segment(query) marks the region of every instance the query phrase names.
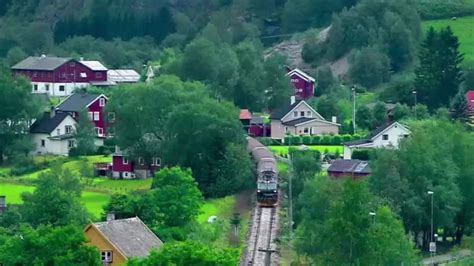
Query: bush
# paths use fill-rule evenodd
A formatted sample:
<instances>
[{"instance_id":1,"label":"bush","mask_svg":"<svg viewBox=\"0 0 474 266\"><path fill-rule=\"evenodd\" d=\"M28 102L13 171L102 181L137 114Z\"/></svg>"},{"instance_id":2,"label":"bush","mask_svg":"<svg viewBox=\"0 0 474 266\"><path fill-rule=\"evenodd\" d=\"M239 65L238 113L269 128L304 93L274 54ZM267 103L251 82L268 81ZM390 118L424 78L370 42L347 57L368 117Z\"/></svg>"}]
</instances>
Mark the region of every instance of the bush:
<instances>
[{"instance_id":1,"label":"bush","mask_svg":"<svg viewBox=\"0 0 474 266\"><path fill-rule=\"evenodd\" d=\"M346 135L342 135L342 140L343 142L347 142L352 140L352 136L348 134L344 134Z\"/></svg>"},{"instance_id":2,"label":"bush","mask_svg":"<svg viewBox=\"0 0 474 266\"><path fill-rule=\"evenodd\" d=\"M342 141L342 139L340 135L335 135L331 137L333 138L332 139L331 144L334 145L340 145Z\"/></svg>"},{"instance_id":3,"label":"bush","mask_svg":"<svg viewBox=\"0 0 474 266\"><path fill-rule=\"evenodd\" d=\"M308 135L306 135L302 137L302 143L305 145L311 145L312 143L312 137Z\"/></svg>"},{"instance_id":4,"label":"bush","mask_svg":"<svg viewBox=\"0 0 474 266\"><path fill-rule=\"evenodd\" d=\"M322 145L330 145L332 140L332 137L329 135L324 135L321 140L320 143Z\"/></svg>"},{"instance_id":5,"label":"bush","mask_svg":"<svg viewBox=\"0 0 474 266\"><path fill-rule=\"evenodd\" d=\"M291 139L291 145L300 145L302 144L302 140L300 136L292 136Z\"/></svg>"},{"instance_id":6,"label":"bush","mask_svg":"<svg viewBox=\"0 0 474 266\"><path fill-rule=\"evenodd\" d=\"M352 134L352 140L358 140L362 139L362 136L358 134L354 134L353 136Z\"/></svg>"},{"instance_id":7,"label":"bush","mask_svg":"<svg viewBox=\"0 0 474 266\"><path fill-rule=\"evenodd\" d=\"M312 136L312 145L319 145L321 141L321 136L317 135L313 135L315 136Z\"/></svg>"},{"instance_id":8,"label":"bush","mask_svg":"<svg viewBox=\"0 0 474 266\"><path fill-rule=\"evenodd\" d=\"M370 159L370 150L366 149L362 149L356 150L358 149L354 150L353 149L352 155L352 159L355 159L367 161Z\"/></svg>"},{"instance_id":9,"label":"bush","mask_svg":"<svg viewBox=\"0 0 474 266\"><path fill-rule=\"evenodd\" d=\"M32 157L26 156L22 156L18 158L17 158L14 165L13 166L10 171L11 176L18 176L27 174L39 170L39 169L38 165L36 165Z\"/></svg>"},{"instance_id":10,"label":"bush","mask_svg":"<svg viewBox=\"0 0 474 266\"><path fill-rule=\"evenodd\" d=\"M289 144L292 137L290 136L285 136L284 139L284 144L287 145Z\"/></svg>"}]
</instances>

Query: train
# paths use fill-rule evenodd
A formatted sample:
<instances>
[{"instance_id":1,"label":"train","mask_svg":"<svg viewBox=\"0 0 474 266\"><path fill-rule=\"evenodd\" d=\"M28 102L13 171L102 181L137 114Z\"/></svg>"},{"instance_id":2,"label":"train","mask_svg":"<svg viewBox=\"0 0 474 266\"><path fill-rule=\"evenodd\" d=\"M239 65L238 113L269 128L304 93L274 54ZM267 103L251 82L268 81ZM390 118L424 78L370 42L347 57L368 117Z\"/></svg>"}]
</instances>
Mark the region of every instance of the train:
<instances>
[{"instance_id":1,"label":"train","mask_svg":"<svg viewBox=\"0 0 474 266\"><path fill-rule=\"evenodd\" d=\"M271 151L257 140L251 137L247 137L247 149L255 163L257 192L257 202L259 206L266 207L274 207L278 201L278 175L277 162L275 157Z\"/></svg>"}]
</instances>

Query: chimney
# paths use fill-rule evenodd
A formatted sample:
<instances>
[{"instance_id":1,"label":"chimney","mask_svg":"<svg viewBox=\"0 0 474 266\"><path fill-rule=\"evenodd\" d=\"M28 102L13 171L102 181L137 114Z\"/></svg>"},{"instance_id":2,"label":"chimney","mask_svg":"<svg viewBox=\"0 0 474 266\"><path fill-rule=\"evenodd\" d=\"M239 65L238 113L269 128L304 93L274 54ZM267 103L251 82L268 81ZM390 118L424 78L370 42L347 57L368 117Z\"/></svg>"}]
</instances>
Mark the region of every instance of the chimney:
<instances>
[{"instance_id":1,"label":"chimney","mask_svg":"<svg viewBox=\"0 0 474 266\"><path fill-rule=\"evenodd\" d=\"M81 56L79 59L80 61L84 61L84 57Z\"/></svg>"},{"instance_id":2,"label":"chimney","mask_svg":"<svg viewBox=\"0 0 474 266\"><path fill-rule=\"evenodd\" d=\"M333 123L337 123L337 117L336 116L332 116L332 121Z\"/></svg>"},{"instance_id":3,"label":"chimney","mask_svg":"<svg viewBox=\"0 0 474 266\"><path fill-rule=\"evenodd\" d=\"M45 54L41 54L41 57L44 58L47 56Z\"/></svg>"},{"instance_id":4,"label":"chimney","mask_svg":"<svg viewBox=\"0 0 474 266\"><path fill-rule=\"evenodd\" d=\"M107 215L107 219L106 217L107 221L111 221L115 220L115 213L113 212L108 212Z\"/></svg>"},{"instance_id":5,"label":"chimney","mask_svg":"<svg viewBox=\"0 0 474 266\"><path fill-rule=\"evenodd\" d=\"M120 153L120 147L117 145L115 145L115 153Z\"/></svg>"},{"instance_id":6,"label":"chimney","mask_svg":"<svg viewBox=\"0 0 474 266\"><path fill-rule=\"evenodd\" d=\"M7 205L6 204L6 196L2 196L4 195L0 196L0 214L4 213L5 212L6 212Z\"/></svg>"},{"instance_id":7,"label":"chimney","mask_svg":"<svg viewBox=\"0 0 474 266\"><path fill-rule=\"evenodd\" d=\"M53 118L55 115L55 107L51 107L49 113L50 118Z\"/></svg>"},{"instance_id":8,"label":"chimney","mask_svg":"<svg viewBox=\"0 0 474 266\"><path fill-rule=\"evenodd\" d=\"M292 106L295 102L296 100L296 97L295 96L291 96L290 98L290 102Z\"/></svg>"}]
</instances>

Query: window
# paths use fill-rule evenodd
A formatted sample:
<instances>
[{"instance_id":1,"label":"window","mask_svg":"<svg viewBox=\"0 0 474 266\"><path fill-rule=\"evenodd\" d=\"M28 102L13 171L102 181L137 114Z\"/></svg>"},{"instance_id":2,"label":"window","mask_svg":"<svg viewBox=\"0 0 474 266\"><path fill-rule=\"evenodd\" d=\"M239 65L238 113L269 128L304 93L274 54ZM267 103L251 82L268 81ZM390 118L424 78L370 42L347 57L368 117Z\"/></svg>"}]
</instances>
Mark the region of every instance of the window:
<instances>
[{"instance_id":1,"label":"window","mask_svg":"<svg viewBox=\"0 0 474 266\"><path fill-rule=\"evenodd\" d=\"M123 163L124 165L128 165L129 162L127 158L125 157L123 157Z\"/></svg>"},{"instance_id":2,"label":"window","mask_svg":"<svg viewBox=\"0 0 474 266\"><path fill-rule=\"evenodd\" d=\"M309 128L307 127L305 127L303 131L306 135L307 134L309 133Z\"/></svg>"},{"instance_id":3,"label":"window","mask_svg":"<svg viewBox=\"0 0 474 266\"><path fill-rule=\"evenodd\" d=\"M72 126L70 125L66 125L65 128L65 134L72 134Z\"/></svg>"},{"instance_id":4,"label":"window","mask_svg":"<svg viewBox=\"0 0 474 266\"><path fill-rule=\"evenodd\" d=\"M80 75L81 78L87 78L87 74L83 72L81 72Z\"/></svg>"},{"instance_id":5,"label":"window","mask_svg":"<svg viewBox=\"0 0 474 266\"><path fill-rule=\"evenodd\" d=\"M115 113L113 112L109 112L108 115L108 122L114 122L115 120Z\"/></svg>"},{"instance_id":6,"label":"window","mask_svg":"<svg viewBox=\"0 0 474 266\"><path fill-rule=\"evenodd\" d=\"M143 157L139 157L138 161L140 165L144 165L144 158Z\"/></svg>"},{"instance_id":7,"label":"window","mask_svg":"<svg viewBox=\"0 0 474 266\"><path fill-rule=\"evenodd\" d=\"M388 140L389 139L389 135L388 134L384 134L382 137L383 140Z\"/></svg>"},{"instance_id":8,"label":"window","mask_svg":"<svg viewBox=\"0 0 474 266\"><path fill-rule=\"evenodd\" d=\"M160 166L161 164L161 159L156 157L154 158L153 159L152 165L156 166Z\"/></svg>"},{"instance_id":9,"label":"window","mask_svg":"<svg viewBox=\"0 0 474 266\"><path fill-rule=\"evenodd\" d=\"M68 140L68 148L70 149L74 147L75 147L75 140Z\"/></svg>"},{"instance_id":10,"label":"window","mask_svg":"<svg viewBox=\"0 0 474 266\"><path fill-rule=\"evenodd\" d=\"M98 72L95 74L96 78L101 78L102 77L102 73L100 72Z\"/></svg>"},{"instance_id":11,"label":"window","mask_svg":"<svg viewBox=\"0 0 474 266\"><path fill-rule=\"evenodd\" d=\"M408 138L409 136L410 135L406 134L402 136L404 136L404 138Z\"/></svg>"},{"instance_id":12,"label":"window","mask_svg":"<svg viewBox=\"0 0 474 266\"><path fill-rule=\"evenodd\" d=\"M296 110L294 113L293 111L293 116L294 118L298 117L298 113Z\"/></svg>"},{"instance_id":13,"label":"window","mask_svg":"<svg viewBox=\"0 0 474 266\"><path fill-rule=\"evenodd\" d=\"M91 120L92 122L93 118L93 112L88 112L89 120Z\"/></svg>"},{"instance_id":14,"label":"window","mask_svg":"<svg viewBox=\"0 0 474 266\"><path fill-rule=\"evenodd\" d=\"M102 251L101 254L101 261L104 263L112 263L113 259L112 261L112 253L113 255L112 251Z\"/></svg>"},{"instance_id":15,"label":"window","mask_svg":"<svg viewBox=\"0 0 474 266\"><path fill-rule=\"evenodd\" d=\"M57 132L58 137L60 134L61 136L60 129L61 128L59 128L56 130Z\"/></svg>"},{"instance_id":16,"label":"window","mask_svg":"<svg viewBox=\"0 0 474 266\"><path fill-rule=\"evenodd\" d=\"M60 85L59 87L59 91L62 92L66 91L65 90L65 86L64 85Z\"/></svg>"},{"instance_id":17,"label":"window","mask_svg":"<svg viewBox=\"0 0 474 266\"><path fill-rule=\"evenodd\" d=\"M103 128L96 127L95 129L96 135L101 136L103 135Z\"/></svg>"},{"instance_id":18,"label":"window","mask_svg":"<svg viewBox=\"0 0 474 266\"><path fill-rule=\"evenodd\" d=\"M99 112L94 112L93 115L94 121L99 121L100 120L100 116Z\"/></svg>"},{"instance_id":19,"label":"window","mask_svg":"<svg viewBox=\"0 0 474 266\"><path fill-rule=\"evenodd\" d=\"M300 111L300 115L301 117L305 117L305 112L304 111Z\"/></svg>"},{"instance_id":20,"label":"window","mask_svg":"<svg viewBox=\"0 0 474 266\"><path fill-rule=\"evenodd\" d=\"M99 101L99 105L100 107L104 107L105 105L105 98L100 98Z\"/></svg>"},{"instance_id":21,"label":"window","mask_svg":"<svg viewBox=\"0 0 474 266\"><path fill-rule=\"evenodd\" d=\"M33 85L33 90L36 91L38 91L38 85L36 84Z\"/></svg>"},{"instance_id":22,"label":"window","mask_svg":"<svg viewBox=\"0 0 474 266\"><path fill-rule=\"evenodd\" d=\"M285 133L289 133L289 130L287 126L285 126Z\"/></svg>"},{"instance_id":23,"label":"window","mask_svg":"<svg viewBox=\"0 0 474 266\"><path fill-rule=\"evenodd\" d=\"M306 116L308 117L312 117L312 112L310 111L306 111Z\"/></svg>"},{"instance_id":24,"label":"window","mask_svg":"<svg viewBox=\"0 0 474 266\"><path fill-rule=\"evenodd\" d=\"M41 147L45 147L45 141L43 138L41 141L41 145L40 143Z\"/></svg>"},{"instance_id":25,"label":"window","mask_svg":"<svg viewBox=\"0 0 474 266\"><path fill-rule=\"evenodd\" d=\"M45 85L45 90L48 91L49 91L50 85L48 84Z\"/></svg>"}]
</instances>

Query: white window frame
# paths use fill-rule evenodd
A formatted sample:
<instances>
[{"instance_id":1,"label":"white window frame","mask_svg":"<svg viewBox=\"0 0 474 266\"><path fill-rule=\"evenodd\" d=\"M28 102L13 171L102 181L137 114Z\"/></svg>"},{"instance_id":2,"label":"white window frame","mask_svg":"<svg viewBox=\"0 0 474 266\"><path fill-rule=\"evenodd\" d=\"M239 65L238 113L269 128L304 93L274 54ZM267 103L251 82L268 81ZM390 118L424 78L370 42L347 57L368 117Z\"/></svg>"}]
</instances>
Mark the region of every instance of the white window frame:
<instances>
[{"instance_id":1,"label":"white window frame","mask_svg":"<svg viewBox=\"0 0 474 266\"><path fill-rule=\"evenodd\" d=\"M305 134L309 134L310 133L310 129L308 127L304 127L303 129L303 133Z\"/></svg>"},{"instance_id":2,"label":"white window frame","mask_svg":"<svg viewBox=\"0 0 474 266\"><path fill-rule=\"evenodd\" d=\"M93 121L100 121L100 112L94 111L93 114Z\"/></svg>"},{"instance_id":3,"label":"white window frame","mask_svg":"<svg viewBox=\"0 0 474 266\"><path fill-rule=\"evenodd\" d=\"M49 91L50 87L50 85L49 84L45 84L45 90L48 91Z\"/></svg>"},{"instance_id":4,"label":"white window frame","mask_svg":"<svg viewBox=\"0 0 474 266\"><path fill-rule=\"evenodd\" d=\"M83 72L81 72L80 75L81 78L87 78L87 73Z\"/></svg>"},{"instance_id":5,"label":"white window frame","mask_svg":"<svg viewBox=\"0 0 474 266\"><path fill-rule=\"evenodd\" d=\"M298 111L294 111L293 114L294 119L295 118L298 117Z\"/></svg>"},{"instance_id":6,"label":"white window frame","mask_svg":"<svg viewBox=\"0 0 474 266\"><path fill-rule=\"evenodd\" d=\"M101 251L101 261L106 264L109 264L113 262L113 251Z\"/></svg>"},{"instance_id":7,"label":"white window frame","mask_svg":"<svg viewBox=\"0 0 474 266\"><path fill-rule=\"evenodd\" d=\"M103 128L97 127L95 127L95 129L96 135L101 136L103 136L103 130L104 132Z\"/></svg>"},{"instance_id":8,"label":"white window frame","mask_svg":"<svg viewBox=\"0 0 474 266\"><path fill-rule=\"evenodd\" d=\"M38 91L38 84L33 84L33 89L34 91Z\"/></svg>"},{"instance_id":9,"label":"white window frame","mask_svg":"<svg viewBox=\"0 0 474 266\"><path fill-rule=\"evenodd\" d=\"M89 120L92 121L93 121L93 112L88 112Z\"/></svg>"},{"instance_id":10,"label":"white window frame","mask_svg":"<svg viewBox=\"0 0 474 266\"><path fill-rule=\"evenodd\" d=\"M100 98L99 101L99 105L100 107L104 107L105 105L105 98Z\"/></svg>"},{"instance_id":11,"label":"white window frame","mask_svg":"<svg viewBox=\"0 0 474 266\"><path fill-rule=\"evenodd\" d=\"M46 142L45 139L41 139L40 141L40 145L41 147L45 147Z\"/></svg>"},{"instance_id":12,"label":"white window frame","mask_svg":"<svg viewBox=\"0 0 474 266\"><path fill-rule=\"evenodd\" d=\"M305 117L305 111L300 111L300 117Z\"/></svg>"},{"instance_id":13,"label":"white window frame","mask_svg":"<svg viewBox=\"0 0 474 266\"><path fill-rule=\"evenodd\" d=\"M157 157L153 157L152 160L152 165L155 166L160 166L161 164L161 158Z\"/></svg>"},{"instance_id":14,"label":"white window frame","mask_svg":"<svg viewBox=\"0 0 474 266\"><path fill-rule=\"evenodd\" d=\"M76 141L74 140L68 140L68 148L70 149L75 147L76 145Z\"/></svg>"},{"instance_id":15,"label":"white window frame","mask_svg":"<svg viewBox=\"0 0 474 266\"><path fill-rule=\"evenodd\" d=\"M389 140L389 134L383 134L382 136L382 140L387 141ZM385 138L386 136L386 140Z\"/></svg>"},{"instance_id":16,"label":"white window frame","mask_svg":"<svg viewBox=\"0 0 474 266\"><path fill-rule=\"evenodd\" d=\"M312 117L312 112L310 111L306 111L306 116L308 117Z\"/></svg>"},{"instance_id":17,"label":"white window frame","mask_svg":"<svg viewBox=\"0 0 474 266\"><path fill-rule=\"evenodd\" d=\"M60 92L64 92L65 90L65 85L59 85L59 90Z\"/></svg>"},{"instance_id":18,"label":"white window frame","mask_svg":"<svg viewBox=\"0 0 474 266\"><path fill-rule=\"evenodd\" d=\"M124 156L123 158L122 156L122 161L123 165L128 165L129 164L129 160Z\"/></svg>"},{"instance_id":19,"label":"white window frame","mask_svg":"<svg viewBox=\"0 0 474 266\"><path fill-rule=\"evenodd\" d=\"M65 125L65 134L72 134L73 132L73 130L72 125Z\"/></svg>"},{"instance_id":20,"label":"white window frame","mask_svg":"<svg viewBox=\"0 0 474 266\"><path fill-rule=\"evenodd\" d=\"M139 157L138 160L138 161L140 165L144 165L145 160L144 159L143 157Z\"/></svg>"}]
</instances>

